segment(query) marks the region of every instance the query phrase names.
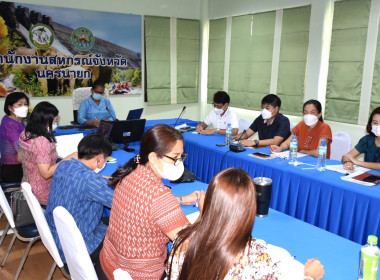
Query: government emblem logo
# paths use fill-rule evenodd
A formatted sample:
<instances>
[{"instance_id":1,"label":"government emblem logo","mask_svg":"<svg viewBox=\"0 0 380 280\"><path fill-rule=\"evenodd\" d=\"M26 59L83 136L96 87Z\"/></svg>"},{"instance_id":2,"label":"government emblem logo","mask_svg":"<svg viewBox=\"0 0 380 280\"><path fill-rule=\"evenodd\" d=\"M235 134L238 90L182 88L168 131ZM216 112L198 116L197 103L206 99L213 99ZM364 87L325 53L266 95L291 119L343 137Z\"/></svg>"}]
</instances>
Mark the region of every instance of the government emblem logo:
<instances>
[{"instance_id":1,"label":"government emblem logo","mask_svg":"<svg viewBox=\"0 0 380 280\"><path fill-rule=\"evenodd\" d=\"M84 27L79 27L73 31L71 39L73 44L75 48L81 51L86 51L90 50L93 46L95 42L95 39L92 32L88 29Z\"/></svg>"},{"instance_id":2,"label":"government emblem logo","mask_svg":"<svg viewBox=\"0 0 380 280\"><path fill-rule=\"evenodd\" d=\"M29 31L29 38L32 44L36 47L40 49L46 49L50 47L53 44L54 40L54 34L52 29L48 26L44 24L37 24L33 26L32 26Z\"/></svg>"}]
</instances>

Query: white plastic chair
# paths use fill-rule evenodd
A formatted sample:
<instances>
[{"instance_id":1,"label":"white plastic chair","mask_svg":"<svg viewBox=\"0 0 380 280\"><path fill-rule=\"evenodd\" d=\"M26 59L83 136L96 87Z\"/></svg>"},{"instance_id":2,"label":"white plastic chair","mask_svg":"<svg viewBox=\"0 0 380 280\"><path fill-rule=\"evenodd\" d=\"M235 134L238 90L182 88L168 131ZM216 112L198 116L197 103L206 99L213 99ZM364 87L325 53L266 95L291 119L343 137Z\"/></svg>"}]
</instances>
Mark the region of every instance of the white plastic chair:
<instances>
[{"instance_id":1,"label":"white plastic chair","mask_svg":"<svg viewBox=\"0 0 380 280\"><path fill-rule=\"evenodd\" d=\"M62 206L57 206L53 211L53 215L57 231L72 279L79 280L93 280L98 279L93 265L86 246L81 233L76 224L71 214Z\"/></svg>"},{"instance_id":2,"label":"white plastic chair","mask_svg":"<svg viewBox=\"0 0 380 280\"><path fill-rule=\"evenodd\" d=\"M249 119L245 118L241 118L240 120L239 118L238 125L239 125L239 129L238 133L240 133L249 128L251 124L251 121Z\"/></svg>"},{"instance_id":3,"label":"white plastic chair","mask_svg":"<svg viewBox=\"0 0 380 280\"><path fill-rule=\"evenodd\" d=\"M77 123L77 117L78 111L82 102L90 97L91 93L91 87L81 87L83 88L78 88L73 91L72 96L73 110L74 122ZM109 99L109 93L107 89L105 87L104 98Z\"/></svg>"},{"instance_id":4,"label":"white plastic chair","mask_svg":"<svg viewBox=\"0 0 380 280\"><path fill-rule=\"evenodd\" d=\"M114 278L114 280L133 280L129 273L126 271L124 271L120 268L119 268L113 272Z\"/></svg>"},{"instance_id":5,"label":"white plastic chair","mask_svg":"<svg viewBox=\"0 0 380 280\"><path fill-rule=\"evenodd\" d=\"M32 192L30 184L26 182L24 182L20 185L24 195L34 219L37 227L40 234L41 239L44 245L54 260L54 262L51 268L47 280L51 279L54 273L56 266L60 268L64 276L69 280L71 276L66 273L63 262L59 254L58 250L51 232L45 217L43 210L34 194Z\"/></svg>"},{"instance_id":6,"label":"white plastic chair","mask_svg":"<svg viewBox=\"0 0 380 280\"><path fill-rule=\"evenodd\" d=\"M29 242L27 247L21 260L18 268L14 278L16 280L19 276L23 267L32 245L40 239L39 233L38 233L37 229L34 224L15 228L15 224L12 211L3 191L1 189L0 194L0 206L8 221L8 223L4 231L5 233L8 232L9 228L12 228L14 234L5 254L3 258L2 262L0 266L3 267L12 248L16 238L24 242ZM2 240L4 236L3 235Z\"/></svg>"},{"instance_id":7,"label":"white plastic chair","mask_svg":"<svg viewBox=\"0 0 380 280\"><path fill-rule=\"evenodd\" d=\"M348 133L340 131L341 132L332 133L334 134L332 136L333 140L331 144L331 150L330 159L339 160L339 162L342 158L342 156L350 151L352 143L351 138Z\"/></svg>"}]
</instances>

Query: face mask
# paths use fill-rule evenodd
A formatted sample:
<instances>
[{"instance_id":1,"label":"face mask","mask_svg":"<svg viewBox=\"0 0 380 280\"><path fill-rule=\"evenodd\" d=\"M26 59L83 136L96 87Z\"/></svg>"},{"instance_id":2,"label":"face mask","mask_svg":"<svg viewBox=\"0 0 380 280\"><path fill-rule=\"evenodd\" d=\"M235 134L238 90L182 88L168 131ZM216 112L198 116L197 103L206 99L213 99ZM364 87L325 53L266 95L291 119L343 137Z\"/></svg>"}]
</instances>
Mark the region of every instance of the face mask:
<instances>
[{"instance_id":1,"label":"face mask","mask_svg":"<svg viewBox=\"0 0 380 280\"><path fill-rule=\"evenodd\" d=\"M94 93L92 97L94 98L92 99L98 100L98 101L102 99L103 97L103 96L97 93Z\"/></svg>"},{"instance_id":2,"label":"face mask","mask_svg":"<svg viewBox=\"0 0 380 280\"><path fill-rule=\"evenodd\" d=\"M375 135L375 136L379 137L380 135L380 126L372 126L371 132L372 131Z\"/></svg>"},{"instance_id":3,"label":"face mask","mask_svg":"<svg viewBox=\"0 0 380 280\"><path fill-rule=\"evenodd\" d=\"M156 168L159 174L165 179L171 180L174 181L180 178L182 175L184 171L184 167L183 162L181 162L176 166L173 164L169 164L160 159L163 165L163 171L161 171L156 165Z\"/></svg>"},{"instance_id":4,"label":"face mask","mask_svg":"<svg viewBox=\"0 0 380 280\"><path fill-rule=\"evenodd\" d=\"M214 113L219 116L220 115L225 111L222 109L214 108Z\"/></svg>"},{"instance_id":5,"label":"face mask","mask_svg":"<svg viewBox=\"0 0 380 280\"><path fill-rule=\"evenodd\" d=\"M272 117L272 113L268 110L266 109L262 109L261 112L262 118L265 120L267 120L271 118Z\"/></svg>"},{"instance_id":6,"label":"face mask","mask_svg":"<svg viewBox=\"0 0 380 280\"><path fill-rule=\"evenodd\" d=\"M106 165L106 161L103 166L103 167L100 168L98 167L94 170L95 173L99 173L102 169L103 170ZM97 165L98 166L98 162Z\"/></svg>"},{"instance_id":7,"label":"face mask","mask_svg":"<svg viewBox=\"0 0 380 280\"><path fill-rule=\"evenodd\" d=\"M21 106L23 107L19 107L14 109L14 113L17 117L21 118L25 118L27 115L29 110L27 106Z\"/></svg>"},{"instance_id":8,"label":"face mask","mask_svg":"<svg viewBox=\"0 0 380 280\"><path fill-rule=\"evenodd\" d=\"M308 114L303 116L304 122L305 122L307 126L312 126L318 122L318 117L314 115Z\"/></svg>"},{"instance_id":9,"label":"face mask","mask_svg":"<svg viewBox=\"0 0 380 280\"><path fill-rule=\"evenodd\" d=\"M58 127L57 123L54 123L52 126L52 130L54 130Z\"/></svg>"}]
</instances>

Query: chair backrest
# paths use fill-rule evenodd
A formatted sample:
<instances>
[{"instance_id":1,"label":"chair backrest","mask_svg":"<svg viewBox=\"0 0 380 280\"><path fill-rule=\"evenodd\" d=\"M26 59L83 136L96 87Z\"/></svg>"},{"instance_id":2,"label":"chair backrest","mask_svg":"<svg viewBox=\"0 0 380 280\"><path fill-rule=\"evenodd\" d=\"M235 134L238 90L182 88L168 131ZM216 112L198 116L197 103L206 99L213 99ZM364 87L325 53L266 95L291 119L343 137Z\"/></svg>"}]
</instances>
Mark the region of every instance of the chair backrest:
<instances>
[{"instance_id":1,"label":"chair backrest","mask_svg":"<svg viewBox=\"0 0 380 280\"><path fill-rule=\"evenodd\" d=\"M45 217L43 210L34 194L32 192L30 184L26 182L24 182L20 185L31 212L38 230L42 241L44 245L52 256L58 267L63 268L63 263L54 240L51 232Z\"/></svg>"},{"instance_id":2,"label":"chair backrest","mask_svg":"<svg viewBox=\"0 0 380 280\"><path fill-rule=\"evenodd\" d=\"M83 88L78 88L73 91L72 96L73 110L74 118L74 122L77 122L77 112L80 107L80 104L85 100L91 95L91 87L81 87ZM109 99L109 94L107 89L105 89L104 96L104 98Z\"/></svg>"},{"instance_id":3,"label":"chair backrest","mask_svg":"<svg viewBox=\"0 0 380 280\"><path fill-rule=\"evenodd\" d=\"M133 280L129 273L126 271L124 271L120 268L119 268L113 272L114 278L114 280Z\"/></svg>"},{"instance_id":4,"label":"chair backrest","mask_svg":"<svg viewBox=\"0 0 380 280\"><path fill-rule=\"evenodd\" d=\"M239 127L239 133L243 132L243 131L248 129L250 127L251 123L251 121L249 119L245 118L241 118L238 123Z\"/></svg>"},{"instance_id":5,"label":"chair backrest","mask_svg":"<svg viewBox=\"0 0 380 280\"><path fill-rule=\"evenodd\" d=\"M57 206L53 211L53 215L57 231L67 263L70 273L72 279L78 280L82 279L85 280L89 280L98 279L93 265L91 260L81 233L76 224L71 214L62 206Z\"/></svg>"},{"instance_id":6,"label":"chair backrest","mask_svg":"<svg viewBox=\"0 0 380 280\"><path fill-rule=\"evenodd\" d=\"M10 206L7 200L3 190L1 190L0 193L0 206L7 219L9 224L11 228L15 228L15 224L12 211Z\"/></svg>"},{"instance_id":7,"label":"chair backrest","mask_svg":"<svg viewBox=\"0 0 380 280\"><path fill-rule=\"evenodd\" d=\"M339 162L342 158L342 156L350 151L352 143L351 138L348 133L339 131L341 132L334 132L332 136L333 140L331 144L331 150L330 159L339 160Z\"/></svg>"}]
</instances>

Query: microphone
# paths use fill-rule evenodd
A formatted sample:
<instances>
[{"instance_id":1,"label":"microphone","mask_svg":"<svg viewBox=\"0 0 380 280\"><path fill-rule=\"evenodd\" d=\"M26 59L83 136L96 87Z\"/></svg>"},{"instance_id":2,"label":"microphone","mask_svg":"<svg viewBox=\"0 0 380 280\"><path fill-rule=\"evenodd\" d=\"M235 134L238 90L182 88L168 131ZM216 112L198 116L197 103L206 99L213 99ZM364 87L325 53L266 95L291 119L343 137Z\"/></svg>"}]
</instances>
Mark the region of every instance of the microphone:
<instances>
[{"instance_id":1,"label":"microphone","mask_svg":"<svg viewBox=\"0 0 380 280\"><path fill-rule=\"evenodd\" d=\"M184 106L182 110L175 123L174 126L175 127L179 119L182 115L186 108L186 106Z\"/></svg>"},{"instance_id":2,"label":"microphone","mask_svg":"<svg viewBox=\"0 0 380 280\"><path fill-rule=\"evenodd\" d=\"M246 150L245 148L240 145L240 141L243 135L245 134L246 130L243 130L243 132L237 141L238 141L238 144L236 145L230 145L229 148L230 146L230 151L237 152L242 152Z\"/></svg>"},{"instance_id":3,"label":"microphone","mask_svg":"<svg viewBox=\"0 0 380 280\"><path fill-rule=\"evenodd\" d=\"M106 109L108 113L111 118L111 121L115 121L118 119L114 119L114 118L111 113L108 107L106 105L105 109Z\"/></svg>"}]
</instances>

